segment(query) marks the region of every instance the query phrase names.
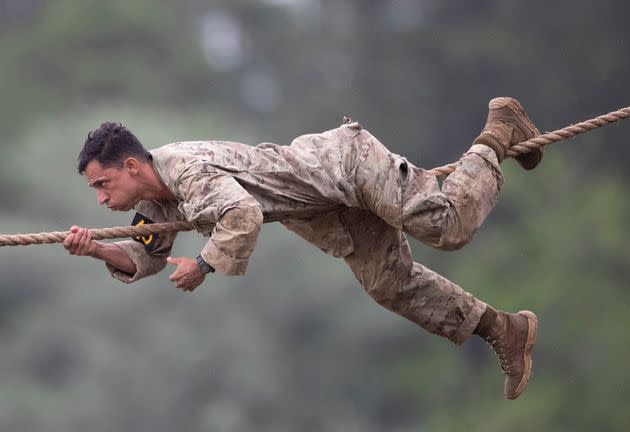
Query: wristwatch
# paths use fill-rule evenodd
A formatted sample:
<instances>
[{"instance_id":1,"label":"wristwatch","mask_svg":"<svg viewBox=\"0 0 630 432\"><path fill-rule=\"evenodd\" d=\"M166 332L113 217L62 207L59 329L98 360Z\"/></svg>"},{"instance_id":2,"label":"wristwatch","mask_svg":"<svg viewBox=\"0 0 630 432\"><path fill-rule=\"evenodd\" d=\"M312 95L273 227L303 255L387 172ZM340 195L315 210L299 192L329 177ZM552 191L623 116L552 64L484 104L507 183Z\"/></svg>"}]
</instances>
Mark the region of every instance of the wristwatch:
<instances>
[{"instance_id":1,"label":"wristwatch","mask_svg":"<svg viewBox=\"0 0 630 432\"><path fill-rule=\"evenodd\" d=\"M198 267L201 271L202 273L206 274L215 272L215 270L212 266L205 262L201 255L200 255L196 257L196 262Z\"/></svg>"}]
</instances>

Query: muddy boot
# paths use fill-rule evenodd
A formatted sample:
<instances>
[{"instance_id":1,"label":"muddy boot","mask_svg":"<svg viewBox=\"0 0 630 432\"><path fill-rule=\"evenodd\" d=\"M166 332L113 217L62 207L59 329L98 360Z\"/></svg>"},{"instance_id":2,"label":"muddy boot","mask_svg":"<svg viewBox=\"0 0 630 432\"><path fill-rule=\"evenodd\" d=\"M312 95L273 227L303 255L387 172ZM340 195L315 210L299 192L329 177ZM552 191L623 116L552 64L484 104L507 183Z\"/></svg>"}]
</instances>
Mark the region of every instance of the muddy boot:
<instances>
[{"instance_id":1,"label":"muddy boot","mask_svg":"<svg viewBox=\"0 0 630 432\"><path fill-rule=\"evenodd\" d=\"M509 399L516 399L525 389L528 383L532 369L531 353L536 339L537 327L537 318L535 314L529 311L521 311L517 313L508 313L501 311L495 311L489 307L475 332L483 337L491 346L499 358L502 370L506 377L504 387L505 396Z\"/></svg>"},{"instance_id":2,"label":"muddy boot","mask_svg":"<svg viewBox=\"0 0 630 432\"><path fill-rule=\"evenodd\" d=\"M486 124L480 135L475 139L474 144L483 144L493 148L500 162L505 158L506 152L511 146L535 137L540 136L539 132L528 117L525 111L516 99L505 97L493 98L489 103L489 111ZM516 157L517 162L526 170L534 169L541 161L543 156L543 150L542 146L538 146L538 148L528 153Z\"/></svg>"}]
</instances>

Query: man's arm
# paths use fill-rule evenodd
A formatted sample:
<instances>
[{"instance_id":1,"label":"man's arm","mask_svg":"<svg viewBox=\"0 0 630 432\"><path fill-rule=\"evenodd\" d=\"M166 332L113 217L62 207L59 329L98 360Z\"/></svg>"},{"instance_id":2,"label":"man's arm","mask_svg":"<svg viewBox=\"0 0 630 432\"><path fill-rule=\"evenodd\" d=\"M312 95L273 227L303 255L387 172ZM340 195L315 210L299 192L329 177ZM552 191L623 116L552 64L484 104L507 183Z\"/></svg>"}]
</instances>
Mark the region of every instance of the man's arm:
<instances>
[{"instance_id":1,"label":"man's arm","mask_svg":"<svg viewBox=\"0 0 630 432\"><path fill-rule=\"evenodd\" d=\"M156 273L163 269L166 265L166 259L170 253L173 242L177 234L176 232L152 236L152 242L146 247L137 240L125 240L109 243L92 240L87 229L73 226L69 235L64 242L64 246L71 255L88 256L104 261L109 272L116 279L125 283L132 283L138 280Z\"/></svg>"},{"instance_id":2,"label":"man's arm","mask_svg":"<svg viewBox=\"0 0 630 432\"><path fill-rule=\"evenodd\" d=\"M137 268L135 264L123 251L120 247L113 243L96 242L96 248L92 257L103 261L115 268L129 274L134 274L137 272Z\"/></svg>"},{"instance_id":3,"label":"man's arm","mask_svg":"<svg viewBox=\"0 0 630 432\"><path fill-rule=\"evenodd\" d=\"M113 243L106 243L93 240L88 229L72 225L69 236L64 240L63 244L65 248L71 255L84 256L89 256L103 261L115 268L129 274L135 274L137 270L136 265L120 247Z\"/></svg>"},{"instance_id":4,"label":"man's arm","mask_svg":"<svg viewBox=\"0 0 630 432\"><path fill-rule=\"evenodd\" d=\"M204 261L222 273L228 275L243 275L255 246L259 231L263 222L263 216L260 203L251 195L230 175L218 172L209 166L201 164L200 166L193 166L188 169L185 175L178 179L177 186L179 194L184 198L184 203L180 208L189 222L199 231L211 236L200 254Z\"/></svg>"}]
</instances>

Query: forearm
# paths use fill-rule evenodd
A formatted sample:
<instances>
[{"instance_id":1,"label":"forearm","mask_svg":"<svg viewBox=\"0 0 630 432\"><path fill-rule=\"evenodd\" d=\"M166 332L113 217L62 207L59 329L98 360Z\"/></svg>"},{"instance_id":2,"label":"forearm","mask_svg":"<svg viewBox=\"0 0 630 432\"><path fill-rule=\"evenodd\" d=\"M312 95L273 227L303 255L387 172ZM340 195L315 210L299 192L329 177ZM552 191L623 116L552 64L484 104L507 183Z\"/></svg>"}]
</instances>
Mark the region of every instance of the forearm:
<instances>
[{"instance_id":1,"label":"forearm","mask_svg":"<svg viewBox=\"0 0 630 432\"><path fill-rule=\"evenodd\" d=\"M259 205L247 207L239 207L228 210L216 225L211 237L201 251L202 258L215 269L226 275L244 275L251 254L255 246L259 231L263 221L263 216Z\"/></svg>"},{"instance_id":2,"label":"forearm","mask_svg":"<svg viewBox=\"0 0 630 432\"><path fill-rule=\"evenodd\" d=\"M104 243L106 242L95 241L96 246L91 257L104 261L119 270L129 274L134 274L137 272L137 268L135 264L123 250L114 243Z\"/></svg>"}]
</instances>

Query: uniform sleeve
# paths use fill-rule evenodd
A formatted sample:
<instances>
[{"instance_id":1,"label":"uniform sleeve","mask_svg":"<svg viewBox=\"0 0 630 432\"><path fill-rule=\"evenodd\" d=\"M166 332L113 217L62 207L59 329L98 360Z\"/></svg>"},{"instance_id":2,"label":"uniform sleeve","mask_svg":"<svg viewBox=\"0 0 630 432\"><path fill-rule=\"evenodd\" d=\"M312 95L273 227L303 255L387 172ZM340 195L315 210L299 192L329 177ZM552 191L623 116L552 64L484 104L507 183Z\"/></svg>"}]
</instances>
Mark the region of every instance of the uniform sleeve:
<instances>
[{"instance_id":1,"label":"uniform sleeve","mask_svg":"<svg viewBox=\"0 0 630 432\"><path fill-rule=\"evenodd\" d=\"M182 176L177 183L178 194L183 198L183 203L180 207L189 222L200 232L211 236L201 251L202 258L209 264L226 275L241 275L245 273L250 256L254 249L263 220L263 215L259 202L244 189L232 176L218 172L213 167L193 167Z\"/></svg>"},{"instance_id":2,"label":"uniform sleeve","mask_svg":"<svg viewBox=\"0 0 630 432\"><path fill-rule=\"evenodd\" d=\"M112 242L117 246L125 253L136 266L136 274L130 274L120 270L107 263L106 266L111 275L115 278L125 283L131 283L143 278L159 272L166 266L166 259L169 255L178 232L168 232L166 233L154 234L148 237L138 237L137 239ZM146 201L142 201L136 206L137 216L141 216L142 223L161 222L165 222L166 219L160 206L154 202Z\"/></svg>"}]
</instances>

